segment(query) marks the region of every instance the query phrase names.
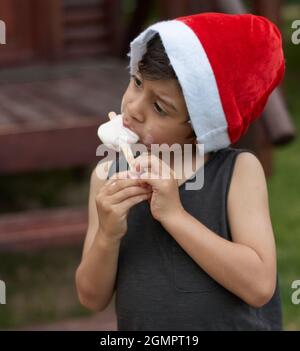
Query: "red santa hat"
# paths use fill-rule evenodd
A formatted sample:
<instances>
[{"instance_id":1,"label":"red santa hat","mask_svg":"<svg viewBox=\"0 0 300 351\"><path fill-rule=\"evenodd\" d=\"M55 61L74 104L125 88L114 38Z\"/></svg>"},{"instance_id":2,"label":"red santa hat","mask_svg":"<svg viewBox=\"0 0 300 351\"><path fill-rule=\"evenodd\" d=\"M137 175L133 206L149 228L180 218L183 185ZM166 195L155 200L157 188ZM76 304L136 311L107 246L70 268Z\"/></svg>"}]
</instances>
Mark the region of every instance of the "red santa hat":
<instances>
[{"instance_id":1,"label":"red santa hat","mask_svg":"<svg viewBox=\"0 0 300 351\"><path fill-rule=\"evenodd\" d=\"M138 64L146 50L147 43L155 34L159 33L167 55L180 83L192 124L198 143L204 144L205 153L226 147L235 142L246 132L251 122L261 115L267 101L268 97L284 76L285 66L281 35L277 27L265 17L246 14L202 13L159 22L148 27L130 43L130 62L129 66L131 74L137 73Z\"/></svg>"}]
</instances>

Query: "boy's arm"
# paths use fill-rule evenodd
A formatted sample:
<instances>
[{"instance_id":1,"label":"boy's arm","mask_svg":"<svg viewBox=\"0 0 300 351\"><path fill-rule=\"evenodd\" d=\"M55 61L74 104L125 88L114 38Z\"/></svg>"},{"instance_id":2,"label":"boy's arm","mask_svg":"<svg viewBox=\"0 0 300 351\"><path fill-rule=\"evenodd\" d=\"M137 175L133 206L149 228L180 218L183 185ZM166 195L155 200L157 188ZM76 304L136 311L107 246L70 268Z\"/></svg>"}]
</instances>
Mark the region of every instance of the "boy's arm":
<instances>
[{"instance_id":1,"label":"boy's arm","mask_svg":"<svg viewBox=\"0 0 300 351\"><path fill-rule=\"evenodd\" d=\"M90 184L88 220L88 227L83 249L82 260L76 272L76 284L78 296L81 304L90 309L99 311L104 310L111 300L114 290L117 267L119 251L119 244L105 241L98 229L99 225L98 215L96 206L95 197L106 180L97 178L96 169L92 173ZM105 172L100 175L107 173L106 168L110 166L111 160L109 164L101 163L98 167L100 167L99 172Z\"/></svg>"},{"instance_id":2,"label":"boy's arm","mask_svg":"<svg viewBox=\"0 0 300 351\"><path fill-rule=\"evenodd\" d=\"M83 248L83 252L82 256L84 257L88 251L91 247L95 237L98 229L99 223L98 215L95 200L96 196L103 185L107 176L109 168L113 161L107 161L96 166L91 175L90 184L89 196L88 207L88 226ZM96 172L102 176L98 177Z\"/></svg>"},{"instance_id":3,"label":"boy's arm","mask_svg":"<svg viewBox=\"0 0 300 351\"><path fill-rule=\"evenodd\" d=\"M274 292L276 284L276 256L273 232L269 211L267 188L264 171L258 159L252 153L246 152L238 155L236 161L228 196L227 206L229 223L232 236L232 242L221 237L212 231L184 210L179 214L175 214L177 219L171 218L167 219L162 224L187 253L215 280L249 304L255 307L260 307L269 301Z\"/></svg>"}]
</instances>

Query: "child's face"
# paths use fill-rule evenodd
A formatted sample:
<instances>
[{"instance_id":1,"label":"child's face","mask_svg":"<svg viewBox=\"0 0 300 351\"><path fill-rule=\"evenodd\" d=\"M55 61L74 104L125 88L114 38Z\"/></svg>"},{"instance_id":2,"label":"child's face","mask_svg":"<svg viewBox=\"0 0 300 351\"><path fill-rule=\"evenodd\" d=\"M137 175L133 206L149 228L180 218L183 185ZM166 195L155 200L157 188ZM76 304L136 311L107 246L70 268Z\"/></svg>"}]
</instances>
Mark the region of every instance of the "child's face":
<instances>
[{"instance_id":1,"label":"child's face","mask_svg":"<svg viewBox=\"0 0 300 351\"><path fill-rule=\"evenodd\" d=\"M176 143L181 144L191 144L195 141L195 137L192 133L192 128L188 122L188 112L186 106L180 87L175 79L169 80L160 80L152 81L143 79L140 73L136 73L131 79L127 89L123 97L122 104L123 121L125 126L128 127L138 134L140 138L139 143L145 144L149 149L152 144L161 144L165 143L171 146ZM168 102L174 106L172 109Z\"/></svg>"}]
</instances>

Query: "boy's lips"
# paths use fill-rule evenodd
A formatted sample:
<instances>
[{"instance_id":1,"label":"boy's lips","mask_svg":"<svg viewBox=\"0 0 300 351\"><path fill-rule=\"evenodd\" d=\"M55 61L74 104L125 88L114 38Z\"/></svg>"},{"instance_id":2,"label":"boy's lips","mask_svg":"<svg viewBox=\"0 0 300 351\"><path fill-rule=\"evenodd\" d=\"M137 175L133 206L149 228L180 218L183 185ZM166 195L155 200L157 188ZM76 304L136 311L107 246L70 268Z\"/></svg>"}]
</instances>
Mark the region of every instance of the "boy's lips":
<instances>
[{"instance_id":1,"label":"boy's lips","mask_svg":"<svg viewBox=\"0 0 300 351\"><path fill-rule=\"evenodd\" d=\"M123 120L123 125L126 129L127 128L139 136L139 134L128 124Z\"/></svg>"},{"instance_id":2,"label":"boy's lips","mask_svg":"<svg viewBox=\"0 0 300 351\"><path fill-rule=\"evenodd\" d=\"M124 118L123 121L123 126L129 130L133 133L138 136L138 142L140 142L141 138L139 133L137 133L135 129L134 129L128 124L124 121Z\"/></svg>"},{"instance_id":3,"label":"boy's lips","mask_svg":"<svg viewBox=\"0 0 300 351\"><path fill-rule=\"evenodd\" d=\"M138 143L143 143L144 145L143 139L137 131L128 124L127 124L125 120L123 118L123 125L126 129L127 128L137 135L138 135L139 138Z\"/></svg>"},{"instance_id":4,"label":"boy's lips","mask_svg":"<svg viewBox=\"0 0 300 351\"><path fill-rule=\"evenodd\" d=\"M137 142L143 144L148 148L152 147L151 146L151 143L150 143L143 139L145 138L141 138L139 133L133 128L123 119L123 126L127 128L139 136L139 141Z\"/></svg>"}]
</instances>

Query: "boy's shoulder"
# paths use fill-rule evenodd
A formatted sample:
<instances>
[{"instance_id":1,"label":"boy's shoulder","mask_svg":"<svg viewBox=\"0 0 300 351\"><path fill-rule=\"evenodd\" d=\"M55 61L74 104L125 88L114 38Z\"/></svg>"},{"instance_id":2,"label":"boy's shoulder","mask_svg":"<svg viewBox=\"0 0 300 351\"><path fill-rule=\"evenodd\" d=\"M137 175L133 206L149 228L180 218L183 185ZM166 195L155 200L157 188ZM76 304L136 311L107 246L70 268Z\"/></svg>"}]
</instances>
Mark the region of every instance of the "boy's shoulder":
<instances>
[{"instance_id":1,"label":"boy's shoulder","mask_svg":"<svg viewBox=\"0 0 300 351\"><path fill-rule=\"evenodd\" d=\"M235 154L235 159L234 170L233 175L236 176L237 174L246 176L250 177L254 177L259 175L262 176L262 171L264 176L264 170L262 165L259 159L255 153L254 151L247 149L238 149L231 148Z\"/></svg>"},{"instance_id":2,"label":"boy's shoulder","mask_svg":"<svg viewBox=\"0 0 300 351\"><path fill-rule=\"evenodd\" d=\"M222 163L226 161L232 163L234 169L239 168L249 168L253 169L262 168L261 162L258 157L254 151L247 148L237 148L230 146L223 148L218 150L212 154L211 159L218 158L222 160Z\"/></svg>"},{"instance_id":3,"label":"boy's shoulder","mask_svg":"<svg viewBox=\"0 0 300 351\"><path fill-rule=\"evenodd\" d=\"M248 150L237 150L237 152L228 193L228 208L230 213L230 209L236 209L243 203L248 203L248 205L255 204L259 202L267 204L267 185L265 172L261 163L257 156L252 152Z\"/></svg>"},{"instance_id":4,"label":"boy's shoulder","mask_svg":"<svg viewBox=\"0 0 300 351\"><path fill-rule=\"evenodd\" d=\"M251 150L247 148L235 148L231 146L219 150L220 154L223 154L223 158L225 159L230 158L234 160L233 164L235 173L237 173L242 169L249 169L249 171L257 171L261 168L263 171L263 167L255 151Z\"/></svg>"},{"instance_id":5,"label":"boy's shoulder","mask_svg":"<svg viewBox=\"0 0 300 351\"><path fill-rule=\"evenodd\" d=\"M234 160L230 188L237 187L248 187L252 184L253 185L259 183L266 183L265 171L260 161L254 151L247 149L240 148L236 148L229 147L228 151L232 153L234 157Z\"/></svg>"}]
</instances>

